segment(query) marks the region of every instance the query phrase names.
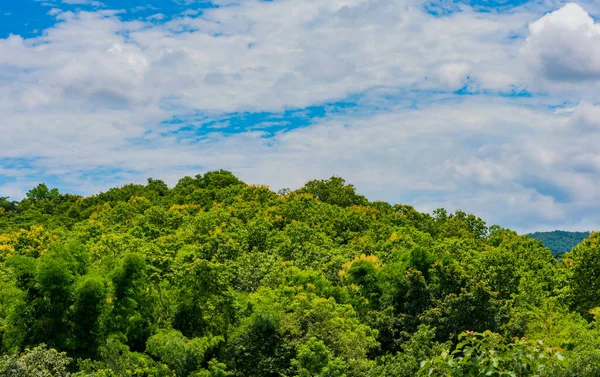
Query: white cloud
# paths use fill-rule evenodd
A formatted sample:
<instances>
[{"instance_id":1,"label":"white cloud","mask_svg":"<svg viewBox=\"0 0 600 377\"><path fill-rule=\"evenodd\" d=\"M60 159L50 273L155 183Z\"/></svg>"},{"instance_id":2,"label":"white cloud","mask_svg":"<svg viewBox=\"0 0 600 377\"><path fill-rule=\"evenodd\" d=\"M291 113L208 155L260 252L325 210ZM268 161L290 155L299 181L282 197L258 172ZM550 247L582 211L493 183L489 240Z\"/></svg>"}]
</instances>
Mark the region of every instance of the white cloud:
<instances>
[{"instance_id":1,"label":"white cloud","mask_svg":"<svg viewBox=\"0 0 600 377\"><path fill-rule=\"evenodd\" d=\"M90 117L94 127L81 127L78 135L74 130L40 141L23 133L21 139L11 136L16 145L2 147L16 155L43 154L44 158L35 165L40 174L60 176L76 185L87 181L86 173L100 167L121 169L132 173L114 178L109 170L102 179L116 185L133 180L141 183L148 176L164 179L173 185L182 175L220 168L230 169L248 182L269 184L275 189L286 187L299 188L306 180L318 177L325 178L334 174L343 176L371 198L413 204L423 211L446 205L450 210L459 208L476 213L490 222L524 229L531 224L560 226L573 224L584 214L598 222L600 218L589 211L599 209L600 194L596 189L600 172L600 152L594 146L593 138L587 139L571 132L573 127L579 127L579 108L572 113L558 114L538 108L525 108L506 100L498 102L469 97L466 101L429 105L419 109L390 109L374 115L332 115L311 126L264 138L260 131L227 136L216 133L198 142L165 137L142 144L127 141L124 131L134 138L143 136L143 127L134 128L135 118L122 119L119 111L101 118ZM90 182L81 189L95 193L99 188ZM48 135L53 131L50 125L44 132Z\"/></svg>"},{"instance_id":2,"label":"white cloud","mask_svg":"<svg viewBox=\"0 0 600 377\"><path fill-rule=\"evenodd\" d=\"M0 62L20 68L36 68L25 75L24 81L39 80L65 95L86 96L97 106L95 93L110 93L122 101L158 101L168 97L169 103L186 109L210 111L279 110L289 107L301 107L338 99L376 87L418 86L447 88L457 86L469 73L482 88L506 89L516 78L502 67L507 57L516 52L506 38L527 23L523 15L496 15L482 16L469 10L441 19L423 12L420 2L408 0L380 1L352 0L323 2L282 0L275 2L248 1L238 5L206 10L202 16L177 18L162 25L122 22L108 11L89 13L62 13L58 15L61 22L39 39L0 41ZM130 74L131 67L122 60L143 62L146 75ZM50 90L55 101L62 103L65 99ZM500 81L494 78L499 68L505 78ZM113 54L115 45L121 46L122 54ZM89 89L76 88L73 94L75 81ZM433 76L439 77L439 83L429 80Z\"/></svg>"},{"instance_id":3,"label":"white cloud","mask_svg":"<svg viewBox=\"0 0 600 377\"><path fill-rule=\"evenodd\" d=\"M529 25L530 36L526 40L525 50L532 62L549 80L565 81L595 80L600 79L600 25L596 24L590 15L579 5L574 3L568 3L563 7L542 17Z\"/></svg>"},{"instance_id":4,"label":"white cloud","mask_svg":"<svg viewBox=\"0 0 600 377\"><path fill-rule=\"evenodd\" d=\"M160 21L165 19L167 17L163 14L161 13L157 13L147 17L146 16L146 20L151 21Z\"/></svg>"},{"instance_id":5,"label":"white cloud","mask_svg":"<svg viewBox=\"0 0 600 377\"><path fill-rule=\"evenodd\" d=\"M464 85L468 75L471 70L470 64L462 62L451 62L442 64L437 70L437 76L441 83L447 85L451 89L459 89Z\"/></svg>"},{"instance_id":6,"label":"white cloud","mask_svg":"<svg viewBox=\"0 0 600 377\"><path fill-rule=\"evenodd\" d=\"M567 88L542 82L568 78L580 71L595 78L595 23L572 5L545 16L529 7L506 13L477 13L469 9L441 18L427 14L417 0L334 0L321 3L307 0L249 1L206 10L201 17L184 16L162 24L149 22L122 22L114 11L56 13L59 23L34 40L13 36L0 41L0 74L1 158L13 159L29 158L27 176L0 186L0 191L16 195L44 177L58 176L66 186L88 193L120 183L152 176L172 182L183 175L218 168L230 169L249 182L270 184L275 188L298 187L310 178L342 175L370 197L412 203L425 211L442 205L473 211L491 221L524 229L532 223L551 226L600 223L597 188L600 175L600 152L593 141L599 132L594 84L574 82ZM211 133L200 137L193 132L173 134L175 126L160 122L188 115L218 121L229 112L277 111L336 101L355 94L363 96L356 108L345 115L331 114L307 127L266 138L259 128L249 127L245 133L227 136L218 133L227 122L215 122ZM499 98L492 93L526 89L548 94L531 99ZM558 74L551 57L565 55L566 48L579 43L589 48L559 62L564 72ZM471 89L493 94L455 97L450 92L468 84ZM546 107L568 101L580 104L568 111L552 112ZM5 169L1 175L15 176Z\"/></svg>"},{"instance_id":7,"label":"white cloud","mask_svg":"<svg viewBox=\"0 0 600 377\"><path fill-rule=\"evenodd\" d=\"M102 2L93 0L62 0L63 5L64 4L75 5L90 5L96 7L103 7L105 6Z\"/></svg>"},{"instance_id":8,"label":"white cloud","mask_svg":"<svg viewBox=\"0 0 600 377\"><path fill-rule=\"evenodd\" d=\"M54 16L58 15L58 14L62 13L62 10L58 8L51 8L49 12L48 13L49 15Z\"/></svg>"}]
</instances>

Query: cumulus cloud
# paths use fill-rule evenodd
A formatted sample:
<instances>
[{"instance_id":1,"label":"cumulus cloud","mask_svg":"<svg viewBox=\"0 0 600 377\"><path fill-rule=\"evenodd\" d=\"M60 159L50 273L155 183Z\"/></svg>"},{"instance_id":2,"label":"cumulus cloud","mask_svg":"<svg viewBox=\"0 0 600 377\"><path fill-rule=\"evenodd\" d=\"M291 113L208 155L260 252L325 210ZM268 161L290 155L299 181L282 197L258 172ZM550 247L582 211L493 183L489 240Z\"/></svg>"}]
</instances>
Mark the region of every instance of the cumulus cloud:
<instances>
[{"instance_id":1,"label":"cumulus cloud","mask_svg":"<svg viewBox=\"0 0 600 377\"><path fill-rule=\"evenodd\" d=\"M525 47L526 53L532 61L549 80L566 81L596 80L600 78L600 25L596 24L590 15L579 5L575 3L569 3L561 8L542 17L529 25L530 35L527 39Z\"/></svg>"},{"instance_id":2,"label":"cumulus cloud","mask_svg":"<svg viewBox=\"0 0 600 377\"><path fill-rule=\"evenodd\" d=\"M162 24L121 21L113 11L58 13L59 23L38 39L24 40L14 37L0 42L0 62L19 69L33 69L21 74L24 81L38 80L57 102L65 100L56 91L68 96L96 101L99 95L109 107L120 101L159 101L168 98L170 105L202 111L279 110L291 107L302 107L343 98L376 87L412 86L454 88L470 73L482 88L505 89L516 79L503 68L504 81L491 79L513 48L506 38L524 25L523 15L492 15L483 17L469 10L444 18L437 18L425 12L420 2L411 0L378 1L352 0L323 2L282 0L275 2L251 1L207 10L200 16L184 16Z\"/></svg>"}]
</instances>

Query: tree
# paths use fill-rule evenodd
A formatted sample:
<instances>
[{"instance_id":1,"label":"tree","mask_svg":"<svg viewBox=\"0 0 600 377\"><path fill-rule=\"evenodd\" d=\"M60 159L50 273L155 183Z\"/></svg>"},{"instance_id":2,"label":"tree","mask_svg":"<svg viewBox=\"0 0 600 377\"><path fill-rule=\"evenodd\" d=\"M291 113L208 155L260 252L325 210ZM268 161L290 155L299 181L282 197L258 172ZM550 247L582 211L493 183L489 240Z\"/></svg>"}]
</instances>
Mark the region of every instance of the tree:
<instances>
[{"instance_id":1,"label":"tree","mask_svg":"<svg viewBox=\"0 0 600 377\"><path fill-rule=\"evenodd\" d=\"M72 324L73 339L71 344L69 345L72 350L73 354L83 358L93 358L97 356L98 348L104 341L105 336L101 325L101 317L107 312L107 305L106 301L108 293L105 281L97 277L85 277L76 287L74 293L74 302L70 319Z\"/></svg>"},{"instance_id":2,"label":"tree","mask_svg":"<svg viewBox=\"0 0 600 377\"><path fill-rule=\"evenodd\" d=\"M119 332L125 335L127 339L127 344L135 351L144 351L147 339L153 334L152 317L152 311L150 297L146 288L149 284L146 269L146 264L142 256L135 254L128 254L124 258L121 264L115 271L112 277L113 291L113 307L110 320L108 325L111 330Z\"/></svg>"},{"instance_id":3,"label":"tree","mask_svg":"<svg viewBox=\"0 0 600 377\"><path fill-rule=\"evenodd\" d=\"M593 233L590 237L577 246L572 252L565 255L566 263L571 266L570 282L573 292L572 307L587 318L591 318L589 311L594 308L600 306L600 274L597 273L600 271L600 233Z\"/></svg>"},{"instance_id":4,"label":"tree","mask_svg":"<svg viewBox=\"0 0 600 377\"><path fill-rule=\"evenodd\" d=\"M301 193L310 193L317 199L325 203L345 207L353 205L363 205L367 203L366 198L357 194L353 185L345 183L345 180L339 177L334 176L326 180L313 180L306 183L303 188L298 191Z\"/></svg>"},{"instance_id":5,"label":"tree","mask_svg":"<svg viewBox=\"0 0 600 377\"><path fill-rule=\"evenodd\" d=\"M239 327L235 330L227 347L227 353L231 364L238 371L238 375L249 376L277 376L289 369L293 350L286 347L284 331L281 327L281 318L279 314L268 311L257 311L243 321Z\"/></svg>"},{"instance_id":6,"label":"tree","mask_svg":"<svg viewBox=\"0 0 600 377\"><path fill-rule=\"evenodd\" d=\"M54 188L50 190L45 184L41 183L39 185L27 192L26 197L34 203L36 203L46 199L52 199L56 198L60 195L58 189Z\"/></svg>"},{"instance_id":7,"label":"tree","mask_svg":"<svg viewBox=\"0 0 600 377\"><path fill-rule=\"evenodd\" d=\"M17 207L18 202L13 201L9 201L9 197L0 197L0 208L2 208L2 212L1 210L0 213L5 212L9 212L14 211L18 208Z\"/></svg>"},{"instance_id":8,"label":"tree","mask_svg":"<svg viewBox=\"0 0 600 377\"><path fill-rule=\"evenodd\" d=\"M64 249L58 246L37 260L26 257L12 257L8 263L14 271L17 285L24 293L20 300L16 302L10 311L7 321L9 325L4 342L8 349L20 349L24 346L35 345L42 343L61 349L66 349L70 332L68 318L69 311L72 300L72 288L77 276L79 265L75 257L77 254L74 249Z\"/></svg>"},{"instance_id":9,"label":"tree","mask_svg":"<svg viewBox=\"0 0 600 377\"><path fill-rule=\"evenodd\" d=\"M328 350L326 345L321 341L316 338L312 337L306 343L301 346L297 352L297 357L292 362L297 368L297 377L344 377L347 375L344 372L347 368L346 364L339 358L333 358L332 352Z\"/></svg>"},{"instance_id":10,"label":"tree","mask_svg":"<svg viewBox=\"0 0 600 377\"><path fill-rule=\"evenodd\" d=\"M22 354L9 356L5 355L0 360L0 376L5 377L68 377L72 375L68 371L68 367L72 360L66 356L66 353L60 353L53 349L49 349L43 344L32 349L27 348Z\"/></svg>"},{"instance_id":11,"label":"tree","mask_svg":"<svg viewBox=\"0 0 600 377\"><path fill-rule=\"evenodd\" d=\"M155 193L158 197L163 197L169 194L169 189L165 182L161 180L157 180L152 178L148 178L147 182L147 186L146 186L149 191Z\"/></svg>"},{"instance_id":12,"label":"tree","mask_svg":"<svg viewBox=\"0 0 600 377\"><path fill-rule=\"evenodd\" d=\"M558 349L544 347L543 341L535 341L523 339L516 339L511 342L506 342L500 335L487 331L483 333L466 332L460 334L458 338L460 342L453 351L447 350L423 363L417 376L500 376L504 375L523 376L541 376L550 377L563 375L565 366L564 357Z\"/></svg>"},{"instance_id":13,"label":"tree","mask_svg":"<svg viewBox=\"0 0 600 377\"><path fill-rule=\"evenodd\" d=\"M236 177L230 172L225 170L221 170L215 171L208 172L203 175L196 176L197 186L203 189L219 189L234 185L243 185L244 183Z\"/></svg>"},{"instance_id":14,"label":"tree","mask_svg":"<svg viewBox=\"0 0 600 377\"><path fill-rule=\"evenodd\" d=\"M196 258L188 262L184 255L176 268L177 284L177 305L174 317L173 327L181 332L187 337L202 337L210 334L217 335L226 334L230 326L235 320L235 299L227 285L225 278L225 268L221 265Z\"/></svg>"},{"instance_id":15,"label":"tree","mask_svg":"<svg viewBox=\"0 0 600 377\"><path fill-rule=\"evenodd\" d=\"M187 377L193 372L198 370L206 363L207 359L224 340L224 337L214 337L210 336L201 338L187 339L178 330L162 330L148 339L147 346L147 352L151 355L155 357L175 372L178 377Z\"/></svg>"}]
</instances>

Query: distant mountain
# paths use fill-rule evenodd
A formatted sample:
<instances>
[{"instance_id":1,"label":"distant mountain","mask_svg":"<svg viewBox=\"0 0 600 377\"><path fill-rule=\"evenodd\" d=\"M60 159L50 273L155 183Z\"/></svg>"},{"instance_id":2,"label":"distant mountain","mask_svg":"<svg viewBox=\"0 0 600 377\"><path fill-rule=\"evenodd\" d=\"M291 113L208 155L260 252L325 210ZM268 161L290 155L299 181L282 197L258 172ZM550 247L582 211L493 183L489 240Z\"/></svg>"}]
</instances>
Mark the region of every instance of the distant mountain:
<instances>
[{"instance_id":1,"label":"distant mountain","mask_svg":"<svg viewBox=\"0 0 600 377\"><path fill-rule=\"evenodd\" d=\"M555 230L557 231L543 232L536 232L527 235L530 237L542 241L546 247L550 249L554 254L558 254L568 252L574 247L590 235L590 232L572 232Z\"/></svg>"}]
</instances>

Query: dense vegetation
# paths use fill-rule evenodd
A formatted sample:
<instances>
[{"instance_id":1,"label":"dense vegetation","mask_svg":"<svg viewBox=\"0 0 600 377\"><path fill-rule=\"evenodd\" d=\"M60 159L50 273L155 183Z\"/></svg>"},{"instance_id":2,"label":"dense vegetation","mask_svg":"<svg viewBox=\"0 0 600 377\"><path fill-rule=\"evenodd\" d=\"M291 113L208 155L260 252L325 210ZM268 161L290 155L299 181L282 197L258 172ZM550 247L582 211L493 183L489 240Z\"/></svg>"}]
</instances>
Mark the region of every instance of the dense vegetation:
<instances>
[{"instance_id":1,"label":"dense vegetation","mask_svg":"<svg viewBox=\"0 0 600 377\"><path fill-rule=\"evenodd\" d=\"M595 376L600 375L600 234L594 234L559 261L540 242L496 226L489 227L479 218L462 212L423 214L408 206L368 201L340 178L308 182L301 190L273 192L263 186L248 186L226 171L182 178L173 189L151 178L146 185L129 185L87 198L61 193L39 184L21 202L0 201L0 376L48 377L285 376Z\"/></svg>"},{"instance_id":2,"label":"dense vegetation","mask_svg":"<svg viewBox=\"0 0 600 377\"><path fill-rule=\"evenodd\" d=\"M577 245L585 239L589 237L590 233L588 232L572 232L555 230L557 231L545 232L536 232L527 235L530 237L542 241L545 246L555 254L562 254L570 251Z\"/></svg>"}]
</instances>

